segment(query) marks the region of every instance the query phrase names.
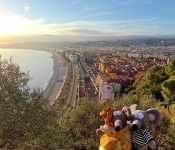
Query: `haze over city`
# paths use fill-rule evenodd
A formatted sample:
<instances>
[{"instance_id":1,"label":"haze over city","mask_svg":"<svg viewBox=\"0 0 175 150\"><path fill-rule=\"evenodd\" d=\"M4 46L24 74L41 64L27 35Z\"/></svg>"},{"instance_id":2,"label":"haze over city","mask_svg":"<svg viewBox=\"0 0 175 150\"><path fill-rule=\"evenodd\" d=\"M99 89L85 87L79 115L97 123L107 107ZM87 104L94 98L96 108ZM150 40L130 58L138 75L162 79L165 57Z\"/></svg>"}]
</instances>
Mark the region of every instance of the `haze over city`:
<instances>
[{"instance_id":1,"label":"haze over city","mask_svg":"<svg viewBox=\"0 0 175 150\"><path fill-rule=\"evenodd\" d=\"M116 39L120 37L137 36L174 36L175 32L173 28L175 25L175 9L174 11L175 1L171 0L107 0L63 0L65 1L59 0L48 1L36 0L0 0L0 37L1 43L11 42L36 41L54 41L99 40Z\"/></svg>"}]
</instances>

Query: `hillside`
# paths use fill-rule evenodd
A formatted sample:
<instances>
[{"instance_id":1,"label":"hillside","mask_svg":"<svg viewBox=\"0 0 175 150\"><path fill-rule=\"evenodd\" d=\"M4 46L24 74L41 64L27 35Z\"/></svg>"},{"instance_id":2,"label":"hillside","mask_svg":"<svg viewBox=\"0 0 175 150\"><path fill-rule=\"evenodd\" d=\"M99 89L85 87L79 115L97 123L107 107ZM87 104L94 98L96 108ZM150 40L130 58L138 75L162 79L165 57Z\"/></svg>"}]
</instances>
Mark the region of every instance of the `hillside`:
<instances>
[{"instance_id":1,"label":"hillside","mask_svg":"<svg viewBox=\"0 0 175 150\"><path fill-rule=\"evenodd\" d=\"M95 133L95 131L99 126L104 124L98 115L101 109L106 106L111 106L115 108L120 109L124 106L128 106L135 103L138 104L139 108L145 110L150 108L155 107L159 109L161 113L161 122L157 125L151 125L149 128L151 132L155 137L160 149L164 150L165 149L173 149L175 138L174 131L175 133L175 104L172 104L175 99L175 92L174 94L175 88L174 80L175 70L175 59L169 65L164 68L152 68L149 70L144 78L137 79L132 85L132 90L128 92L117 98L115 101L106 103L102 105L99 104L97 100L91 100L85 99L80 106L70 113L67 117L63 119L63 124L66 129L70 129L68 131L64 131L65 135L69 135L69 139L66 145L70 148L77 149L98 149L99 139ZM166 103L169 102L170 106L168 111L168 108L164 108L164 104L168 104ZM166 95L162 93L165 91L170 93ZM165 85L166 82L169 85Z\"/></svg>"},{"instance_id":2,"label":"hillside","mask_svg":"<svg viewBox=\"0 0 175 150\"><path fill-rule=\"evenodd\" d=\"M175 138L175 106L173 102L175 99L175 87L174 82L175 78L175 59L169 65L164 68L153 68L149 70L144 78L137 79L131 86L132 86L131 90L117 98L114 101L108 102L102 105L96 100L84 99L79 106L67 114L63 114L62 107L64 104L64 99L58 99L52 108L48 107L47 100L43 98L43 93L38 90L34 90L31 94L27 84L29 78L28 74L21 72L20 68L10 61L0 59L0 114L1 112L0 119L0 149L35 149L39 150L48 149L53 150L82 149L98 149L99 142L99 138L94 131L104 122L99 118L99 113L102 108L106 106L112 106L119 110L124 106L129 106L130 104L137 103L140 109L147 109L153 107L157 107L161 113L161 120L159 124L149 126L150 131L155 137L160 150L173 149ZM164 108L164 102L171 104L168 108Z\"/></svg>"}]
</instances>

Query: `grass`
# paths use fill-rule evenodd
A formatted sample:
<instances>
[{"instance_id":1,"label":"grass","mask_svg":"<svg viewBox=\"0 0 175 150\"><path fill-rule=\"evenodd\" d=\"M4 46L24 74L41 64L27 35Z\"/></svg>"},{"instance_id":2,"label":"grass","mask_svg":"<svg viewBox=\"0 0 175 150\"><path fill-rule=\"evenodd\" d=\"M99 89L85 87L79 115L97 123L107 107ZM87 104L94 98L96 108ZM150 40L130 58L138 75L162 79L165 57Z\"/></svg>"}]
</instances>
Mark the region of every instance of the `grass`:
<instances>
[{"instance_id":1,"label":"grass","mask_svg":"<svg viewBox=\"0 0 175 150\"><path fill-rule=\"evenodd\" d=\"M171 122L171 124L175 124L175 104L174 104L170 106L170 111L172 115Z\"/></svg>"}]
</instances>

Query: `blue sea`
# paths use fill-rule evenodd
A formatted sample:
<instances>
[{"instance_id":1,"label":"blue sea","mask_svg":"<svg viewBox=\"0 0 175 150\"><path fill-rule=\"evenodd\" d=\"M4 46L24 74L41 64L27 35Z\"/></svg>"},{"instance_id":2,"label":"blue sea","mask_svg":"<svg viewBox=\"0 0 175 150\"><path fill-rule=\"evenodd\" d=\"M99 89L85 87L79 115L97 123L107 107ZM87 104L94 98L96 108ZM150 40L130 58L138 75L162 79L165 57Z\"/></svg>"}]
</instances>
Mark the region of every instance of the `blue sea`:
<instances>
[{"instance_id":1,"label":"blue sea","mask_svg":"<svg viewBox=\"0 0 175 150\"><path fill-rule=\"evenodd\" d=\"M35 88L39 88L42 89L45 85L49 79L52 75L53 71L53 64L52 53L36 50L18 49L0 49L0 54L3 60L4 59L9 59L11 56L13 62L19 65L22 71L27 72L29 71L29 74L32 79L30 80L28 85L31 89Z\"/></svg>"}]
</instances>

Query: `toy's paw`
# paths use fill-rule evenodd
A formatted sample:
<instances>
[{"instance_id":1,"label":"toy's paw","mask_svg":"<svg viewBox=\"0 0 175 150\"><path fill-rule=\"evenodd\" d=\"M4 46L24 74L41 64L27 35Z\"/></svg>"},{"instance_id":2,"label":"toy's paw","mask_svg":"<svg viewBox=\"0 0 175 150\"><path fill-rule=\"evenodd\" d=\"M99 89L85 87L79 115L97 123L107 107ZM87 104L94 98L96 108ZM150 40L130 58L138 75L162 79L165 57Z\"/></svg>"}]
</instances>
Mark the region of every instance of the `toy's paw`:
<instances>
[{"instance_id":1,"label":"toy's paw","mask_svg":"<svg viewBox=\"0 0 175 150\"><path fill-rule=\"evenodd\" d=\"M152 140L148 143L148 147L152 149L153 150L157 149L156 148L156 144L154 140Z\"/></svg>"},{"instance_id":2,"label":"toy's paw","mask_svg":"<svg viewBox=\"0 0 175 150\"><path fill-rule=\"evenodd\" d=\"M105 133L109 132L114 131L114 128L109 127L105 124L106 125L101 125L100 128L100 130L103 130L101 131Z\"/></svg>"},{"instance_id":3,"label":"toy's paw","mask_svg":"<svg viewBox=\"0 0 175 150\"><path fill-rule=\"evenodd\" d=\"M104 133L101 129L97 129L96 132L96 133L98 136L102 136Z\"/></svg>"}]
</instances>

